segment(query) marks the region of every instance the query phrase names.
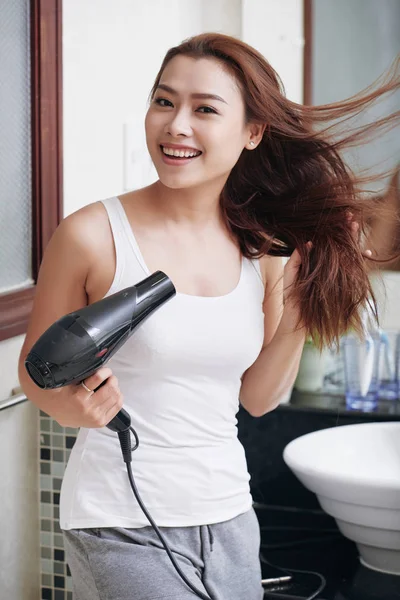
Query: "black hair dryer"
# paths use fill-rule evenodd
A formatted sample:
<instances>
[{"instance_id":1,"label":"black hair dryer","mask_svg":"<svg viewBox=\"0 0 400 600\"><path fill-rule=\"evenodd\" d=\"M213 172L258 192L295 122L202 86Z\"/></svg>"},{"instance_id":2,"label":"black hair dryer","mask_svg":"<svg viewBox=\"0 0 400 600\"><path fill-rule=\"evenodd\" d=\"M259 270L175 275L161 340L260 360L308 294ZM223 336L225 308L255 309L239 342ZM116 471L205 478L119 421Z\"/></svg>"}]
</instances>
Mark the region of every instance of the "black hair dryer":
<instances>
[{"instance_id":1,"label":"black hair dryer","mask_svg":"<svg viewBox=\"0 0 400 600\"><path fill-rule=\"evenodd\" d=\"M34 345L25 360L25 366L31 379L42 389L52 389L81 382L102 367L144 321L177 293L170 279L162 271L158 271L134 285L81 309L68 314L58 320L44 332ZM114 432L125 431L130 425L130 415L122 408L107 426Z\"/></svg>"}]
</instances>

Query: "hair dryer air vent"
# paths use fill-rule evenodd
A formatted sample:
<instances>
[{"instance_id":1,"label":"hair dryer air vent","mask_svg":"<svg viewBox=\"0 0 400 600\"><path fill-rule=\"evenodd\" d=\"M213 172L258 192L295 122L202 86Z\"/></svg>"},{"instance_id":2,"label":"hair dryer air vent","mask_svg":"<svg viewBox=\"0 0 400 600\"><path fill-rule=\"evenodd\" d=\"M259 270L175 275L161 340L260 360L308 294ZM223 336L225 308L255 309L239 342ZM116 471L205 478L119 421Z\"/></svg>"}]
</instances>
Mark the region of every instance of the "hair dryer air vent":
<instances>
[{"instance_id":1,"label":"hair dryer air vent","mask_svg":"<svg viewBox=\"0 0 400 600\"><path fill-rule=\"evenodd\" d=\"M30 352L25 362L26 368L30 376L37 386L43 389L48 389L54 387L54 379L52 375L51 371L44 361L38 356L34 352Z\"/></svg>"}]
</instances>

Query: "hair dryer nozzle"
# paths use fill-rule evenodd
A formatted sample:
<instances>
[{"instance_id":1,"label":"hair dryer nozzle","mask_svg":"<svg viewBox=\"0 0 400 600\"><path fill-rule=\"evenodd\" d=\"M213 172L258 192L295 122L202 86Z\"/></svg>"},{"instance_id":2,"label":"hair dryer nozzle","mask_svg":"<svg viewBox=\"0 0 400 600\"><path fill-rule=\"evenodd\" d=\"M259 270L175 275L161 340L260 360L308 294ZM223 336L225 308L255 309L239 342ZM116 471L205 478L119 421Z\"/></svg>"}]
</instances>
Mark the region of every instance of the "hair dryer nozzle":
<instances>
[{"instance_id":1,"label":"hair dryer nozzle","mask_svg":"<svg viewBox=\"0 0 400 600\"><path fill-rule=\"evenodd\" d=\"M132 315L131 328L131 332L158 308L176 294L175 287L169 278L161 271L157 271L134 286L136 290L136 309Z\"/></svg>"}]
</instances>

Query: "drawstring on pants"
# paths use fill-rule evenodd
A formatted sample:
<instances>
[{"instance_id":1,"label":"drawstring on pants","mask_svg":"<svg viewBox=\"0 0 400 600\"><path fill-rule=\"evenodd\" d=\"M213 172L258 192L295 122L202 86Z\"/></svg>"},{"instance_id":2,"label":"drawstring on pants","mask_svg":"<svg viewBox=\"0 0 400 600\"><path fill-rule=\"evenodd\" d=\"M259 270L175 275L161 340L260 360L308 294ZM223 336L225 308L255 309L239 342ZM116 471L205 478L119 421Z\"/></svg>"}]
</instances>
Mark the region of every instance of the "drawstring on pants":
<instances>
[{"instance_id":1,"label":"drawstring on pants","mask_svg":"<svg viewBox=\"0 0 400 600\"><path fill-rule=\"evenodd\" d=\"M210 545L210 552L212 552L213 551L214 537L211 527L208 525L207 524L207 529L209 537Z\"/></svg>"}]
</instances>

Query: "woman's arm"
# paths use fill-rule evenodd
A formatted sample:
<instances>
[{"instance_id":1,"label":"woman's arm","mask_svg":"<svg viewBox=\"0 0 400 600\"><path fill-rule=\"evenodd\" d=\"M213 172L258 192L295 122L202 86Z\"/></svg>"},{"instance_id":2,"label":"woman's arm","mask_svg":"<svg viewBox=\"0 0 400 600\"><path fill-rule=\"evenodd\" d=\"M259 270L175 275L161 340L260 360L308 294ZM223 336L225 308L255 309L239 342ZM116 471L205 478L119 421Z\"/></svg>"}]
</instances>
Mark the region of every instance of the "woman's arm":
<instances>
[{"instance_id":1,"label":"woman's arm","mask_svg":"<svg viewBox=\"0 0 400 600\"><path fill-rule=\"evenodd\" d=\"M296 328L299 317L298 312L289 297L284 304L284 284L287 288L287 282L284 283L284 270L282 258L268 256L261 260L262 268L265 274L266 288L263 308L265 317L264 324L264 342L262 350L256 361L244 374L240 394L240 402L251 415L257 417L276 408L281 398L287 393L294 383L298 370L305 339L305 328ZM293 281L299 265L299 256L296 251L285 267L289 284Z\"/></svg>"},{"instance_id":2,"label":"woman's arm","mask_svg":"<svg viewBox=\"0 0 400 600\"><path fill-rule=\"evenodd\" d=\"M122 397L119 391L118 384L110 369L104 367L85 381L91 390L97 388L106 378L108 383L95 393L89 395L81 386L72 385L52 390L43 390L36 386L27 374L24 364L26 356L35 342L46 329L62 316L88 304L86 284L92 264L102 256L101 252L104 239L102 235L101 222L102 215L96 207L85 207L62 221L47 246L41 266L27 332L19 360L19 377L22 389L28 398L39 408L54 418L60 425L74 427L101 427L110 421L122 407ZM103 221L108 218L103 216Z\"/></svg>"}]
</instances>

